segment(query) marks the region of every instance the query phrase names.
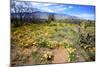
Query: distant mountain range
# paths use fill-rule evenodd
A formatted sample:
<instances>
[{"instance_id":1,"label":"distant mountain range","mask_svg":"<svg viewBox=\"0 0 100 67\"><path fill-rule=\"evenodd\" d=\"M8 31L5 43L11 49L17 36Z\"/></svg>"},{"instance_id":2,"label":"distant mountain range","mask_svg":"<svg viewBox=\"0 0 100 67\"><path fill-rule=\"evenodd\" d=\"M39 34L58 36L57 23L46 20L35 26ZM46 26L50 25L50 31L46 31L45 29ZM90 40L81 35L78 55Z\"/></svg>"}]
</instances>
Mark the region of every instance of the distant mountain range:
<instances>
[{"instance_id":1,"label":"distant mountain range","mask_svg":"<svg viewBox=\"0 0 100 67\"><path fill-rule=\"evenodd\" d=\"M59 14L55 13L43 12L37 11L39 12L33 12L32 14L36 15L43 19L48 19L49 14L50 15L54 15L54 17L57 21L58 20L71 19L81 19L78 17L65 14Z\"/></svg>"},{"instance_id":2,"label":"distant mountain range","mask_svg":"<svg viewBox=\"0 0 100 67\"><path fill-rule=\"evenodd\" d=\"M11 17L14 18L20 18L21 15L23 18L28 18L41 19L48 19L49 16L52 15L54 16L54 19L58 20L71 19L83 19L76 16L73 16L65 14L59 14L55 13L43 12L37 11L35 12L29 12L15 13L11 13Z\"/></svg>"}]
</instances>

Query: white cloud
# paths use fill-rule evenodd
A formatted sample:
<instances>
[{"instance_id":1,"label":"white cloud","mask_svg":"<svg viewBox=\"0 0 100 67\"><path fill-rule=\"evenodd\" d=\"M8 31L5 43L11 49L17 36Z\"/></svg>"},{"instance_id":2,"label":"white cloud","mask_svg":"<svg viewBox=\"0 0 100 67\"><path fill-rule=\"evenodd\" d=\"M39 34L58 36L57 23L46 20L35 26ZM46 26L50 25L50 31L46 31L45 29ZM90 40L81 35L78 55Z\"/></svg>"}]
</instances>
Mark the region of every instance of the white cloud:
<instances>
[{"instance_id":1,"label":"white cloud","mask_svg":"<svg viewBox=\"0 0 100 67\"><path fill-rule=\"evenodd\" d=\"M44 8L40 8L40 10L48 12L55 12L55 11L47 7L42 7Z\"/></svg>"},{"instance_id":2,"label":"white cloud","mask_svg":"<svg viewBox=\"0 0 100 67\"><path fill-rule=\"evenodd\" d=\"M66 10L68 8L64 8L63 6L63 8L59 8L55 9L57 8L53 9L55 12L62 12Z\"/></svg>"},{"instance_id":3,"label":"white cloud","mask_svg":"<svg viewBox=\"0 0 100 67\"><path fill-rule=\"evenodd\" d=\"M40 3L32 2L32 5L35 7L47 7L53 4L44 3Z\"/></svg>"},{"instance_id":4,"label":"white cloud","mask_svg":"<svg viewBox=\"0 0 100 67\"><path fill-rule=\"evenodd\" d=\"M46 3L33 3L32 1L32 5L33 7L38 9L42 11L49 12L61 12L67 9L68 8L63 6L65 5L52 4Z\"/></svg>"},{"instance_id":5,"label":"white cloud","mask_svg":"<svg viewBox=\"0 0 100 67\"><path fill-rule=\"evenodd\" d=\"M46 7L52 5L52 4L45 3L41 5L44 6Z\"/></svg>"},{"instance_id":6,"label":"white cloud","mask_svg":"<svg viewBox=\"0 0 100 67\"><path fill-rule=\"evenodd\" d=\"M69 9L70 7L70 9L74 7L72 6L68 6Z\"/></svg>"}]
</instances>

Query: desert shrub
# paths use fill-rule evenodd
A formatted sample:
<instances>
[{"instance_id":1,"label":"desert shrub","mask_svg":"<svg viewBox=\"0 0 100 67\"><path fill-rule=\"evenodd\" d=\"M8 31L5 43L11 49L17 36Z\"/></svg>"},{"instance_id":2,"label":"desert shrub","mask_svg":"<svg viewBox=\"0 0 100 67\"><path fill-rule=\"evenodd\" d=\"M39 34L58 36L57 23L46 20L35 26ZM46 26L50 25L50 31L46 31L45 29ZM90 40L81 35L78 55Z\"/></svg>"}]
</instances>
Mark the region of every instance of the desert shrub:
<instances>
[{"instance_id":1,"label":"desert shrub","mask_svg":"<svg viewBox=\"0 0 100 67\"><path fill-rule=\"evenodd\" d=\"M51 49L56 47L56 43L52 43L54 42L47 40L49 39L43 38L38 38L40 39L36 40L36 44L40 47L49 48Z\"/></svg>"},{"instance_id":2,"label":"desert shrub","mask_svg":"<svg viewBox=\"0 0 100 67\"><path fill-rule=\"evenodd\" d=\"M76 47L75 49L74 45L66 43L64 43L64 47L68 52L69 53L68 56L68 62L74 62L77 58L76 51Z\"/></svg>"},{"instance_id":3,"label":"desert shrub","mask_svg":"<svg viewBox=\"0 0 100 67\"><path fill-rule=\"evenodd\" d=\"M47 52L44 52L43 56L41 57L47 60L48 61L52 61L54 58L53 53L49 51L45 51Z\"/></svg>"},{"instance_id":4,"label":"desert shrub","mask_svg":"<svg viewBox=\"0 0 100 67\"><path fill-rule=\"evenodd\" d=\"M81 21L80 24L81 27L85 29L88 27L94 27L95 25L95 23L93 22L85 21Z\"/></svg>"},{"instance_id":5,"label":"desert shrub","mask_svg":"<svg viewBox=\"0 0 100 67\"><path fill-rule=\"evenodd\" d=\"M74 62L77 58L76 54L73 52L69 54L69 60L70 62Z\"/></svg>"},{"instance_id":6,"label":"desert shrub","mask_svg":"<svg viewBox=\"0 0 100 67\"><path fill-rule=\"evenodd\" d=\"M81 34L80 37L80 42L81 44L94 45L95 43L95 36L91 34L87 33L88 34Z\"/></svg>"},{"instance_id":7,"label":"desert shrub","mask_svg":"<svg viewBox=\"0 0 100 67\"><path fill-rule=\"evenodd\" d=\"M39 44L40 47L48 47L49 42L45 39L41 39L36 43Z\"/></svg>"},{"instance_id":8,"label":"desert shrub","mask_svg":"<svg viewBox=\"0 0 100 67\"><path fill-rule=\"evenodd\" d=\"M41 64L42 63L41 60L42 54L37 51L34 52L33 50L32 55L32 59L33 57L32 62L33 60L34 64Z\"/></svg>"},{"instance_id":9,"label":"desert shrub","mask_svg":"<svg viewBox=\"0 0 100 67\"><path fill-rule=\"evenodd\" d=\"M90 58L90 60L95 60L95 36L91 34L87 33L88 34L84 33L86 34L81 34L80 37L80 45L86 52L89 56Z\"/></svg>"},{"instance_id":10,"label":"desert shrub","mask_svg":"<svg viewBox=\"0 0 100 67\"><path fill-rule=\"evenodd\" d=\"M37 52L32 52L32 57L35 64L39 64L52 63L52 62L54 58L53 53L49 51L38 52L36 51Z\"/></svg>"},{"instance_id":11,"label":"desert shrub","mask_svg":"<svg viewBox=\"0 0 100 67\"><path fill-rule=\"evenodd\" d=\"M56 23L52 21L49 25L50 26L57 26L57 24Z\"/></svg>"},{"instance_id":12,"label":"desert shrub","mask_svg":"<svg viewBox=\"0 0 100 67\"><path fill-rule=\"evenodd\" d=\"M80 24L80 29L81 33L80 34L79 45L80 45L82 49L84 49L90 58L90 60L95 60L95 23L92 21L82 21Z\"/></svg>"},{"instance_id":13,"label":"desert shrub","mask_svg":"<svg viewBox=\"0 0 100 67\"><path fill-rule=\"evenodd\" d=\"M11 26L15 27L19 27L23 25L23 23L17 20L13 22L11 22Z\"/></svg>"},{"instance_id":14,"label":"desert shrub","mask_svg":"<svg viewBox=\"0 0 100 67\"><path fill-rule=\"evenodd\" d=\"M73 45L68 43L64 43L64 48L69 48L73 47L74 49L74 46Z\"/></svg>"}]
</instances>

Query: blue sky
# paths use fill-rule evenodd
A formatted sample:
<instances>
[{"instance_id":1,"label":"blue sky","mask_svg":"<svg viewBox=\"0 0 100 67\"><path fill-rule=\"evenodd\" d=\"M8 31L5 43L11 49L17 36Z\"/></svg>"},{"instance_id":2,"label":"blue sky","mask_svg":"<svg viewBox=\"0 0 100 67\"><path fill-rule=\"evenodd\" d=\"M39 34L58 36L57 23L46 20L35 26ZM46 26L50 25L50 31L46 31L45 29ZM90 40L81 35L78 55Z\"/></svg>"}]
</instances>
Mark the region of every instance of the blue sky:
<instances>
[{"instance_id":1,"label":"blue sky","mask_svg":"<svg viewBox=\"0 0 100 67\"><path fill-rule=\"evenodd\" d=\"M95 6L83 5L79 5L65 4L61 4L47 3L32 3L32 4L34 8L38 8L40 11L44 12L48 12L62 14L66 14L70 15L75 16L86 19L90 19L94 20L95 18Z\"/></svg>"},{"instance_id":2,"label":"blue sky","mask_svg":"<svg viewBox=\"0 0 100 67\"><path fill-rule=\"evenodd\" d=\"M35 8L39 10L37 11L45 12L56 13L61 14L65 14L73 16L75 16L85 19L89 19L94 20L95 18L95 6L83 5L77 5L67 4L63 4L49 3L40 3L34 2L30 2L32 8ZM21 2L19 3L20 2L16 2L16 4L21 4ZM24 4L24 6L25 6L25 5ZM26 5L26 7L27 7L27 6Z\"/></svg>"}]
</instances>

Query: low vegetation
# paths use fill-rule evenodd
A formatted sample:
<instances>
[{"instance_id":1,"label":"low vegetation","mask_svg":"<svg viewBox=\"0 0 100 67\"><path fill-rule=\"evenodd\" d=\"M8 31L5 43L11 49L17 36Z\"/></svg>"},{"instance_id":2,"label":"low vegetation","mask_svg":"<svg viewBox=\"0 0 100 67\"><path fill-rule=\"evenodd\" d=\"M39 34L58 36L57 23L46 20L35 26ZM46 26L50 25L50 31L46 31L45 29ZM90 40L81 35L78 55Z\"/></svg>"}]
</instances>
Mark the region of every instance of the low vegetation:
<instances>
[{"instance_id":1,"label":"low vegetation","mask_svg":"<svg viewBox=\"0 0 100 67\"><path fill-rule=\"evenodd\" d=\"M95 27L94 22L84 21L86 20L79 22L81 23L65 23L68 21L66 20L63 21L65 22L61 21L52 21L49 23L41 23L37 24L31 23L24 23L23 25L19 26L15 27L17 26L12 25L11 30L11 40L12 56L14 56L14 58L12 58L12 64L14 65L25 64L49 64L53 63L54 59L54 49L56 49L62 46L63 46L67 53L66 54L66 62L72 62L81 61L81 59L78 59L82 57L84 60L85 61L94 61L95 59ZM86 54L88 56L90 57L86 59L84 55ZM85 54L80 51L79 48L85 52ZM12 53L16 51L18 52L14 53ZM16 58L17 56L17 60ZM59 58L61 58L60 56ZM59 53L60 55L60 52ZM82 55L79 55L80 54ZM22 63L23 61L23 64Z\"/></svg>"}]
</instances>

